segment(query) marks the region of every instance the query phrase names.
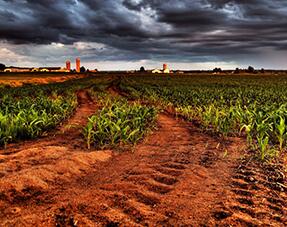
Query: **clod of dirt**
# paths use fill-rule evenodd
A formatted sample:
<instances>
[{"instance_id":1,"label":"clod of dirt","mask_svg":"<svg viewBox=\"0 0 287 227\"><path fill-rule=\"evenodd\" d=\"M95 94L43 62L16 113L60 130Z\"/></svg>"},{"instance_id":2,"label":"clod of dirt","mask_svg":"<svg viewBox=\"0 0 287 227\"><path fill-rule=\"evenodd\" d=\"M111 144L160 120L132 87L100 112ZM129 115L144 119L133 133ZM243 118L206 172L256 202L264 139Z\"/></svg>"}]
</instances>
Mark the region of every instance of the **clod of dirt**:
<instances>
[{"instance_id":1,"label":"clod of dirt","mask_svg":"<svg viewBox=\"0 0 287 227\"><path fill-rule=\"evenodd\" d=\"M223 211L217 211L216 213L215 211L213 215L216 220L220 220L225 219L231 216L233 214L231 212Z\"/></svg>"},{"instance_id":2,"label":"clod of dirt","mask_svg":"<svg viewBox=\"0 0 287 227\"><path fill-rule=\"evenodd\" d=\"M61 207L55 215L55 223L56 227L68 227L66 226L73 227L77 227L77 222L74 217L70 210L71 209L66 209L65 207Z\"/></svg>"}]
</instances>

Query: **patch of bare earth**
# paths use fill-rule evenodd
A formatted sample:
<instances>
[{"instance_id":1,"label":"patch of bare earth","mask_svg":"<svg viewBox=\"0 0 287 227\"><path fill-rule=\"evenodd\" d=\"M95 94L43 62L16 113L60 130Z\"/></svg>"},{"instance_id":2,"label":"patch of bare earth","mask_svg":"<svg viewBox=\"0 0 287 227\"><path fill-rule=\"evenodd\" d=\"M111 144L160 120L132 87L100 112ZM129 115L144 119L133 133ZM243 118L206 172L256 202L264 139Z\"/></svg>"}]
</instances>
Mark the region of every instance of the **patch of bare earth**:
<instances>
[{"instance_id":1,"label":"patch of bare earth","mask_svg":"<svg viewBox=\"0 0 287 227\"><path fill-rule=\"evenodd\" d=\"M63 126L57 135L11 148L10 152L1 151L0 208L0 218L2 226L147 226L250 226L263 225L284 226L286 207L286 191L283 185L287 182L281 181L280 192L267 184L272 179L266 179L263 183L265 167L255 162L240 162L246 145L239 139L230 139L224 142L203 133L191 124L166 114L159 114L158 129L151 134L140 144L135 147L133 151L120 152L100 151L86 151L80 136L80 129L76 127L86 122L86 117L93 113L96 106L87 96L86 92L79 94L80 105L75 115L65 127ZM269 212L269 216L260 217L260 212ZM245 212L244 208L249 209L256 214ZM266 198L262 205L258 202ZM254 171L254 175L250 175L249 171Z\"/></svg>"},{"instance_id":2,"label":"patch of bare earth","mask_svg":"<svg viewBox=\"0 0 287 227\"><path fill-rule=\"evenodd\" d=\"M254 160L244 158L233 171L230 181L231 192L229 200L222 204L221 211L216 214L216 218L221 225L259 226L287 226L287 198L286 165L280 163L272 164L264 163Z\"/></svg>"},{"instance_id":3,"label":"patch of bare earth","mask_svg":"<svg viewBox=\"0 0 287 227\"><path fill-rule=\"evenodd\" d=\"M69 182L73 177L90 171L97 162L107 160L111 155L110 151L99 152L95 151L86 152L84 143L81 137L82 126L87 123L87 118L95 112L97 108L96 104L91 99L86 91L80 91L77 95L79 104L75 113L64 125L60 127L48 136L35 140L17 143L9 145L6 149L0 150L0 225L10 225L10 215L15 213L18 217L21 213L22 209L29 211L30 207L25 205L27 201L34 201L36 204L49 201L49 196L47 192L54 190L53 182ZM18 224L23 225L20 221ZM16 214L19 210L19 214Z\"/></svg>"}]
</instances>

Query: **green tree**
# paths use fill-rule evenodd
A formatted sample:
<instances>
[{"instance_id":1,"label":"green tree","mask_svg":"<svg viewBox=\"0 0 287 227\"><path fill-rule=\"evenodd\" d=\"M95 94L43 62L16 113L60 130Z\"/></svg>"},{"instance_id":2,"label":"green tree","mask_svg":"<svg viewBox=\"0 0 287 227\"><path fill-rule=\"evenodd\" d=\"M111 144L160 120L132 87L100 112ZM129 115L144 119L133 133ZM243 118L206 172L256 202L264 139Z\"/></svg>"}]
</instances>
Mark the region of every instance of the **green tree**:
<instances>
[{"instance_id":1,"label":"green tree","mask_svg":"<svg viewBox=\"0 0 287 227\"><path fill-rule=\"evenodd\" d=\"M213 72L218 73L222 72L222 69L220 68L215 68L214 67Z\"/></svg>"},{"instance_id":2,"label":"green tree","mask_svg":"<svg viewBox=\"0 0 287 227\"><path fill-rule=\"evenodd\" d=\"M140 72L145 72L146 71L144 67L143 66L140 68Z\"/></svg>"},{"instance_id":3,"label":"green tree","mask_svg":"<svg viewBox=\"0 0 287 227\"><path fill-rule=\"evenodd\" d=\"M238 68L236 68L234 72L235 74L239 74L240 73L240 69Z\"/></svg>"},{"instance_id":4,"label":"green tree","mask_svg":"<svg viewBox=\"0 0 287 227\"><path fill-rule=\"evenodd\" d=\"M247 70L249 73L254 73L255 71L255 69L251 66L249 66Z\"/></svg>"},{"instance_id":5,"label":"green tree","mask_svg":"<svg viewBox=\"0 0 287 227\"><path fill-rule=\"evenodd\" d=\"M84 66L83 65L80 69L81 74L82 73L86 72L86 70Z\"/></svg>"},{"instance_id":6,"label":"green tree","mask_svg":"<svg viewBox=\"0 0 287 227\"><path fill-rule=\"evenodd\" d=\"M4 64L0 63L0 71L3 71L6 67Z\"/></svg>"}]
</instances>

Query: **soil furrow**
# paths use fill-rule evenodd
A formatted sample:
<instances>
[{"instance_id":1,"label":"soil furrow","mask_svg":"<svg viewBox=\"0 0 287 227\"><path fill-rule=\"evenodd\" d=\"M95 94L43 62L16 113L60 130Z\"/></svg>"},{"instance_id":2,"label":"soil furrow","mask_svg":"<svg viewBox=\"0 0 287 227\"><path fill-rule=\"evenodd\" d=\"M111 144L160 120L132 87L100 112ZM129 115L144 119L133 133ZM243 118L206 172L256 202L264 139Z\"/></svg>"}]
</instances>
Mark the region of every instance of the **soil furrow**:
<instances>
[{"instance_id":1,"label":"soil furrow","mask_svg":"<svg viewBox=\"0 0 287 227\"><path fill-rule=\"evenodd\" d=\"M113 153L112 157L102 162L89 163L89 167L82 166L82 172L77 166L77 171L68 172L67 163L63 162L61 171L57 178L44 179L45 187L35 187L28 197L22 190L19 198L26 199L23 203L13 203L14 194L10 194L10 200L1 196L2 209L6 211L6 215L1 217L2 221L5 225L21 223L20 225L73 226L76 222L78 226L97 225L101 226L106 225L116 226L121 225L128 225L132 226L139 225L185 225L204 224L208 220L213 220L211 214L215 204L221 202L224 197L226 180L231 172L232 165L222 158L223 151L217 147L219 141L202 133L190 124L165 114L160 114L158 122L158 129L135 148L134 152ZM212 150L212 157L217 156L216 161L208 167L200 165L200 159ZM75 162L76 156L71 155L78 152L69 147L65 148L70 152L69 165L80 165ZM12 206L17 210L16 214L5 209ZM34 158L43 154L34 152ZM234 160L236 155L230 155L230 161ZM83 156L89 156L92 152L86 152ZM105 154L108 152L98 151L97 154ZM37 204L36 200L42 202Z\"/></svg>"},{"instance_id":2,"label":"soil furrow","mask_svg":"<svg viewBox=\"0 0 287 227\"><path fill-rule=\"evenodd\" d=\"M251 226L272 224L276 226L284 225L286 214L286 193L280 173L283 170L267 166L262 166L258 164L241 162L240 157L245 154L245 142L235 138L230 138L226 141L207 135L190 123L167 114L160 114L158 120L158 129L149 135L131 151L120 152L114 151L87 151L81 137L81 127L87 122L87 117L95 111L96 106L84 91L78 94L79 106L75 114L66 125L61 127L58 133L52 137L26 142L16 148L11 147L10 155L1 156L1 165L0 192L0 218L2 226L144 226L201 226L232 225ZM270 174L275 173L272 179L267 177L263 169L267 170Z\"/></svg>"},{"instance_id":3,"label":"soil furrow","mask_svg":"<svg viewBox=\"0 0 287 227\"><path fill-rule=\"evenodd\" d=\"M255 160L248 162L245 158L234 171L232 186L232 191L234 194L233 199L230 199L224 206L223 210L226 212L231 211L233 215L221 219L219 223L223 225L227 224L236 225L242 224L242 215L248 220L249 224L256 225L287 226L287 206L285 201L287 193L286 189L284 187L284 174L282 178L281 174L283 171L284 166L281 166L269 164L263 164ZM275 176L281 176L281 177L273 177Z\"/></svg>"}]
</instances>

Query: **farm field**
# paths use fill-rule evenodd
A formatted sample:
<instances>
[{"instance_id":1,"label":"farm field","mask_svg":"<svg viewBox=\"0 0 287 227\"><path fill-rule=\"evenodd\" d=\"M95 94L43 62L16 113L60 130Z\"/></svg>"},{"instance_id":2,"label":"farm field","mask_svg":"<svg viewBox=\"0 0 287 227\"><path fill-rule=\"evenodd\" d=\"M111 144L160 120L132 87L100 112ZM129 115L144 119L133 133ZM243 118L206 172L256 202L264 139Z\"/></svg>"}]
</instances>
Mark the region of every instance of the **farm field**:
<instances>
[{"instance_id":1,"label":"farm field","mask_svg":"<svg viewBox=\"0 0 287 227\"><path fill-rule=\"evenodd\" d=\"M187 75L112 74L73 79L62 82L37 85L27 84L17 87L0 87L0 226L287 226L287 158L286 154L287 140L287 74L271 75L211 75L202 73Z\"/></svg>"}]
</instances>

